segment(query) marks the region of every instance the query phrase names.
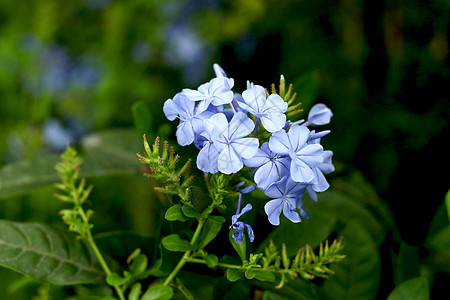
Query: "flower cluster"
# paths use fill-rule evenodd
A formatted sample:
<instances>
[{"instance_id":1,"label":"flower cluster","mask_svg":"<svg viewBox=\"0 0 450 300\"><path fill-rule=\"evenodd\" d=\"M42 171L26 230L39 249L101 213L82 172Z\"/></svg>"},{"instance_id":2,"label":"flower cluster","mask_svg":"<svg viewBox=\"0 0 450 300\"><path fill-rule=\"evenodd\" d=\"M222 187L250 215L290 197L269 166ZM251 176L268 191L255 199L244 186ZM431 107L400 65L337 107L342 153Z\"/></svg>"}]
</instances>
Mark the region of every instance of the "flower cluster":
<instances>
[{"instance_id":1,"label":"flower cluster","mask_svg":"<svg viewBox=\"0 0 450 300\"><path fill-rule=\"evenodd\" d=\"M210 81L199 86L197 90L185 89L165 102L163 110L169 120L179 119L176 135L178 143L183 146L194 143L199 150L196 162L198 168L206 173L220 172L226 174L238 173L245 166L254 169L254 181L257 187L273 200L268 201L264 207L270 223L279 226L281 211L291 222L301 222L301 217L309 217L302 207L302 197L306 190L313 200L317 200L316 192L324 192L329 186L324 175L334 171L332 163L332 152L324 150L319 140L330 132L329 130L318 132L307 127L329 124L332 113L324 104L316 104L310 111L306 120L295 121L287 120L288 102L276 93L269 94L262 86L247 82L247 89L240 94L233 92L234 80L228 77L221 67L215 63L214 68L216 76ZM249 235L253 236L250 226L239 221L238 218L245 212L251 209L251 204L233 216L233 227L238 230L235 241L242 241L242 231L244 227L248 229Z\"/></svg>"}]
</instances>

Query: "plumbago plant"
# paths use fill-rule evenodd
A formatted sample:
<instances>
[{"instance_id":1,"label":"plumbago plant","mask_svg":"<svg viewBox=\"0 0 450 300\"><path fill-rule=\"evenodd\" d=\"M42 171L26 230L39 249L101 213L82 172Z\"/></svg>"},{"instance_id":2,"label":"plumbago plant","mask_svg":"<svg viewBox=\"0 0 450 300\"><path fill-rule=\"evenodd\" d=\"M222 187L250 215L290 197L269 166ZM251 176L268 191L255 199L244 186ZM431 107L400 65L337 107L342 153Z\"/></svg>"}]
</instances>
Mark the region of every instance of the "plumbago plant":
<instances>
[{"instance_id":1,"label":"plumbago plant","mask_svg":"<svg viewBox=\"0 0 450 300\"><path fill-rule=\"evenodd\" d=\"M331 150L324 150L319 141L331 131L315 131L315 127L328 124L332 116L331 110L322 104L314 105L304 119L300 119L303 112L291 85L287 86L283 75L278 86L273 85L269 90L247 81L247 89L240 94L233 92L234 80L227 77L221 67L214 64L216 77L196 90L185 89L164 103L163 111L170 122L179 119L175 137L180 146L194 145L199 151L195 159L196 168L192 168L192 159L178 156L166 140L162 144L157 137L151 146L144 134L143 139L144 153L138 155L138 160L146 166L145 176L149 177L157 192L168 205L164 209L164 219L157 253L150 257L145 249L137 248L126 257L127 268L119 267L112 258L102 252L91 231L93 211L85 208L92 189L80 175L81 158L70 145L55 166L61 181L55 185L58 190L56 197L71 206L60 212L62 219L78 239L43 225L8 222L0 223L6 232L19 232L19 235L0 236L0 247L11 253L10 257L2 256L0 263L36 278L56 284L72 285L105 283L111 287L110 291L97 291L92 299L194 299L195 295L183 282L182 274L203 267L223 276L229 281L248 280L267 289L281 289L290 281L299 278L306 280L325 278L334 273L329 266L344 260L342 238L321 243L316 250L307 245L299 249L289 249L284 242L276 243L271 240L258 251L253 252L252 243L260 237L265 237L268 231L257 228L252 208L261 208L259 215L265 215L263 228L278 226L282 222L300 223L302 219L310 217L303 207L303 197L306 192L314 201L318 200L317 194L330 188L325 175L334 171ZM224 239L232 245L236 255L224 254ZM26 255L33 264L33 269L21 263ZM43 288L39 299L48 299L47 290Z\"/></svg>"}]
</instances>

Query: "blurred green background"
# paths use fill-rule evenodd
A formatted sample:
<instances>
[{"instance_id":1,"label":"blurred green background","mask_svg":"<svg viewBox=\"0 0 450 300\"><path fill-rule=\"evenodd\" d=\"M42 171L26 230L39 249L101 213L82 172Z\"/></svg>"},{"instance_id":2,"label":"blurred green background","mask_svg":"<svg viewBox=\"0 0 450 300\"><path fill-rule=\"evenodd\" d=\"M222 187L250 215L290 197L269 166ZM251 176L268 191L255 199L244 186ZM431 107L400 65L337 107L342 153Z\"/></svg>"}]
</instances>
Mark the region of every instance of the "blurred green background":
<instances>
[{"instance_id":1,"label":"blurred green background","mask_svg":"<svg viewBox=\"0 0 450 300\"><path fill-rule=\"evenodd\" d=\"M169 124L162 112L163 102L185 87L194 88L213 77L212 63L218 62L234 80L236 90L243 91L247 80L267 87L283 74L288 82L308 87L297 91L299 99L310 97L309 93L330 107L334 114L330 128L332 132L323 142L326 148L332 150L339 165L359 169L391 210L401 237L410 245L420 245L425 238L432 218L450 187L447 174L449 166L448 147L444 145L449 136L449 43L448 39L450 4L447 0L417 1L395 1L343 0L339 1L249 0L220 1L80 0L69 1L47 0L23 1L1 0L0 8L0 166L61 152L68 142L76 146L92 133L134 129L132 105L141 100L153 114L149 127L151 134L172 137L176 123ZM144 181L136 182L135 177L117 175L110 178L93 178L97 193L93 195L99 216L96 220L97 231L128 228L143 232L152 225L152 204L141 200L155 197ZM59 204L48 200L53 190L44 188L33 194L14 196L15 201L0 201L0 217L21 221L41 221L58 224ZM125 138L109 137L110 144L125 145L135 152L140 150L138 134L135 141ZM91 151L98 154L102 147L91 140ZM442 274L436 281L448 282L449 274ZM385 265L382 272L389 273L391 268ZM305 103L306 112L313 103ZM392 283L387 282L386 289L392 289Z\"/></svg>"}]
</instances>

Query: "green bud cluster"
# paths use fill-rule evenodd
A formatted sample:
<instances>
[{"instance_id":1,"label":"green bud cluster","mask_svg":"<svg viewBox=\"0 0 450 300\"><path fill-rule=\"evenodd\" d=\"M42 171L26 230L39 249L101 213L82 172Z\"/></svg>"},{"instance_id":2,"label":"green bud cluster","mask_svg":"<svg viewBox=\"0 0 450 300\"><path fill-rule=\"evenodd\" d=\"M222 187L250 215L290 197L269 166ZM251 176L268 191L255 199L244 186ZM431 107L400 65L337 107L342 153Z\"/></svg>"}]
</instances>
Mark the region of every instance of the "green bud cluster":
<instances>
[{"instance_id":1,"label":"green bud cluster","mask_svg":"<svg viewBox=\"0 0 450 300\"><path fill-rule=\"evenodd\" d=\"M189 172L191 160L190 159L179 169L175 166L179 160L179 156L174 153L173 147L169 147L167 141L164 142L162 152L160 148L158 136L151 148L144 134L144 147L146 154L145 156L138 153L139 160L143 163L148 165L150 169L150 173L143 174L148 177L153 178L161 182L162 187L154 187L158 191L167 194L171 194L178 195L183 203L190 203L190 186L194 178Z\"/></svg>"},{"instance_id":2,"label":"green bud cluster","mask_svg":"<svg viewBox=\"0 0 450 300\"><path fill-rule=\"evenodd\" d=\"M63 202L73 203L73 208L60 210L60 213L64 222L69 226L69 230L78 233L80 238L87 239L90 234L90 229L94 226L89 223L89 218L94 213L90 210L84 212L82 205L87 199L92 190L92 186L86 186L86 182L84 178L79 181L79 171L82 160L77 155L76 150L69 146L68 146L66 151L61 155L61 162L57 163L55 167L62 182L54 185L60 191L54 195Z\"/></svg>"}]
</instances>

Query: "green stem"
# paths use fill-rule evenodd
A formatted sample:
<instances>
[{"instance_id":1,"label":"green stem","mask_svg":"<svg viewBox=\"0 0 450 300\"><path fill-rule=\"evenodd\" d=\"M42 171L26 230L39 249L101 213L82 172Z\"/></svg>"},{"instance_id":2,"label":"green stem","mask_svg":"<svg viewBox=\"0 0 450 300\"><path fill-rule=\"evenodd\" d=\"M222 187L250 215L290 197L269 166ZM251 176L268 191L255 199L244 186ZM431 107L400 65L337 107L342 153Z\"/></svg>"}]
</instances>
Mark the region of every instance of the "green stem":
<instances>
[{"instance_id":1,"label":"green stem","mask_svg":"<svg viewBox=\"0 0 450 300\"><path fill-rule=\"evenodd\" d=\"M245 270L250 269L256 271L265 271L279 273L296 273L290 269L277 269L279 270L268 269L257 267L253 267L238 265L229 264L225 263L219 263L215 266L225 268L234 269ZM196 258L188 258L187 257L186 262L193 263L206 264L206 261L202 259Z\"/></svg>"},{"instance_id":2,"label":"green stem","mask_svg":"<svg viewBox=\"0 0 450 300\"><path fill-rule=\"evenodd\" d=\"M92 248L102 267L106 275L107 276L111 274L111 271L103 256L97 246L93 238L91 231L89 227L89 223L88 218L81 206L79 206L79 212L84 222L88 229L86 231L87 235L86 240ZM120 300L124 300L126 299L122 290L119 286L115 285L116 286L113 286Z\"/></svg>"},{"instance_id":3,"label":"green stem","mask_svg":"<svg viewBox=\"0 0 450 300\"><path fill-rule=\"evenodd\" d=\"M183 256L180 260L177 265L165 280L163 285L164 285L168 286L178 273L183 267L190 258L190 257L192 250L190 250L185 252ZM190 243L193 247L196 244L199 237L204 224L206 222L206 218L199 218L199 222L192 238Z\"/></svg>"}]
</instances>

